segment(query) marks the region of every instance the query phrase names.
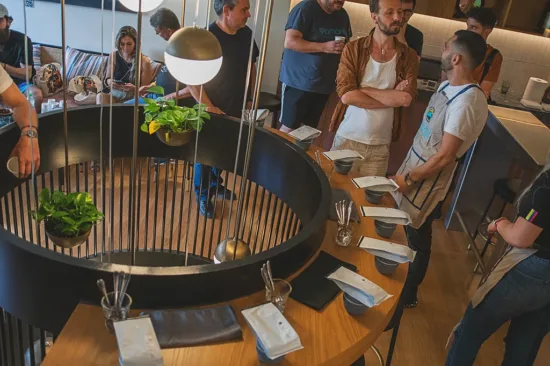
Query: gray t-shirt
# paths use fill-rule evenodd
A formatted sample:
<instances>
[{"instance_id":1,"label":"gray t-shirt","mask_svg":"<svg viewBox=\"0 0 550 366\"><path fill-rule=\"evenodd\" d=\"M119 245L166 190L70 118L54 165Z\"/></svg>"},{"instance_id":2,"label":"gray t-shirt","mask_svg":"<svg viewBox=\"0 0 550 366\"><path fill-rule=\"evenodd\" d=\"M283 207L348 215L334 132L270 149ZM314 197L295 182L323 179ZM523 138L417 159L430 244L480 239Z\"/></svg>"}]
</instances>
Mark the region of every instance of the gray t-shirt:
<instances>
[{"instance_id":1,"label":"gray t-shirt","mask_svg":"<svg viewBox=\"0 0 550 366\"><path fill-rule=\"evenodd\" d=\"M281 67L280 78L281 82L287 85L301 90L325 94L330 94L335 88L335 82L340 56L336 54L318 53L301 53L285 48ZM316 0L304 0L295 6L290 13L285 30L294 29L301 32L304 40L312 42L323 42L334 41L336 36L346 37L346 42L351 38L352 34L349 16L343 8L331 14L326 13L321 7Z\"/></svg>"}]
</instances>

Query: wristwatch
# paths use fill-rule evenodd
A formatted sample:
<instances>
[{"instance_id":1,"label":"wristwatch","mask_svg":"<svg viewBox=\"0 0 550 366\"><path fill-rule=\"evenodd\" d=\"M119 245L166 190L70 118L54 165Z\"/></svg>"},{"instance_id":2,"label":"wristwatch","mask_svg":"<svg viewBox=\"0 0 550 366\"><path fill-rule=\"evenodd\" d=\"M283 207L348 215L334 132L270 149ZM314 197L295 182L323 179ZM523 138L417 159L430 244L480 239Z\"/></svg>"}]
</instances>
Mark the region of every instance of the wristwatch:
<instances>
[{"instance_id":1,"label":"wristwatch","mask_svg":"<svg viewBox=\"0 0 550 366\"><path fill-rule=\"evenodd\" d=\"M38 133L35 129L31 128L30 128L26 130L21 132L21 136L26 136L32 138L38 138Z\"/></svg>"},{"instance_id":2,"label":"wristwatch","mask_svg":"<svg viewBox=\"0 0 550 366\"><path fill-rule=\"evenodd\" d=\"M410 174L408 173L407 173L404 178L405 178L406 183L408 186L412 186L413 185L417 183L410 178Z\"/></svg>"}]
</instances>

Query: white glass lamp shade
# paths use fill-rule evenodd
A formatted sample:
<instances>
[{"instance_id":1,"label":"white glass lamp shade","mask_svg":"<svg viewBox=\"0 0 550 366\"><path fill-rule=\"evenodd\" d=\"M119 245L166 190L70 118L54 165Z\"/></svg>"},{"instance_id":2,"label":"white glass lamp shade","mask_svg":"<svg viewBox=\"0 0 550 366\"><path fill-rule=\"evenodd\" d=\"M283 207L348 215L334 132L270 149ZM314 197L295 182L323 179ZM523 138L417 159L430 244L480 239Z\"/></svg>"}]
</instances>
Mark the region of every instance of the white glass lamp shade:
<instances>
[{"instance_id":1,"label":"white glass lamp shade","mask_svg":"<svg viewBox=\"0 0 550 366\"><path fill-rule=\"evenodd\" d=\"M201 85L211 80L216 76L220 69L222 64L222 57L214 60L198 61L175 57L165 52L164 55L164 60L169 71L172 76L179 81L187 85Z\"/></svg>"},{"instance_id":2,"label":"white glass lamp shade","mask_svg":"<svg viewBox=\"0 0 550 366\"><path fill-rule=\"evenodd\" d=\"M166 65L170 73L179 81L187 85L201 85L209 81L216 76L221 67L223 58L222 57L221 47L218 40L210 31L196 27L186 27L179 30L172 35L169 41L164 55Z\"/></svg>"},{"instance_id":3,"label":"white glass lamp shade","mask_svg":"<svg viewBox=\"0 0 550 366\"><path fill-rule=\"evenodd\" d=\"M141 0L141 11L144 12L148 12L153 10L160 6L163 0ZM129 10L136 12L140 11L139 10L139 0L119 0L120 3Z\"/></svg>"}]
</instances>

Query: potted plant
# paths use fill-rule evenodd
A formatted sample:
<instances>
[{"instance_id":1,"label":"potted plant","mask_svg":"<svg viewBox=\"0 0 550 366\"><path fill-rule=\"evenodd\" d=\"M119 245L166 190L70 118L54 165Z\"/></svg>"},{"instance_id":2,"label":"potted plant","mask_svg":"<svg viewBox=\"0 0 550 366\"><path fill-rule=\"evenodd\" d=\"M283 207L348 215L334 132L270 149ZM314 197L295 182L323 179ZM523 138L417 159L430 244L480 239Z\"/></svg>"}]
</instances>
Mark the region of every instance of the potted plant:
<instances>
[{"instance_id":1,"label":"potted plant","mask_svg":"<svg viewBox=\"0 0 550 366\"><path fill-rule=\"evenodd\" d=\"M146 105L144 109L145 120L141 127L141 131L151 134L156 133L157 137L164 143L170 146L182 146L189 142L192 138L195 132L201 130L205 120L210 120L210 116L205 110L205 104L198 104L191 108L182 106L178 106L175 100L168 100L164 99L164 89L158 85L149 89L149 92L161 95L161 97L154 99L144 98Z\"/></svg>"},{"instance_id":2,"label":"potted plant","mask_svg":"<svg viewBox=\"0 0 550 366\"><path fill-rule=\"evenodd\" d=\"M103 219L104 215L96 207L93 203L91 196L86 192L76 192L66 194L60 191L54 191L52 194L49 189L44 188L39 195L38 210L32 212L32 216L37 222L45 221L45 229L48 237L55 245L65 248L72 248L85 242L90 234L92 226Z\"/></svg>"}]
</instances>

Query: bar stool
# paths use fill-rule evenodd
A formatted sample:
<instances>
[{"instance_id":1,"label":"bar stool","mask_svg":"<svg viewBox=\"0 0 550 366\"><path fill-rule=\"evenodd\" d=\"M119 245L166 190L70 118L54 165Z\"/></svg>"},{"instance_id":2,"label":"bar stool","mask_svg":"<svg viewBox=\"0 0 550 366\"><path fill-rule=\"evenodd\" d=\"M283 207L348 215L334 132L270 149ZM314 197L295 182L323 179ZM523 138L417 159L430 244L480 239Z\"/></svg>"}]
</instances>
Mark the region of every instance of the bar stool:
<instances>
[{"instance_id":1,"label":"bar stool","mask_svg":"<svg viewBox=\"0 0 550 366\"><path fill-rule=\"evenodd\" d=\"M392 330L392 334L390 342L386 361L384 362L383 357L377 347L373 344L370 349L374 352L378 359L380 366L390 366L392 360L399 329L401 320L403 315L404 305L401 296L398 302L397 307L393 315L384 332ZM354 362L351 366L365 366L365 358L363 354L359 359Z\"/></svg>"},{"instance_id":2,"label":"bar stool","mask_svg":"<svg viewBox=\"0 0 550 366\"><path fill-rule=\"evenodd\" d=\"M474 242L479 234L485 241L485 243L481 252L481 257L482 259L491 243L491 237L484 233L480 232L480 228L491 221L496 218L501 217L505 209L507 204L513 204L516 198L521 180L517 179L510 179L503 178L495 180L493 191L493 195L486 208L473 236ZM504 202L497 216L493 218L488 217L488 214L492 207L496 197L497 197ZM474 272L478 269L477 263Z\"/></svg>"},{"instance_id":3,"label":"bar stool","mask_svg":"<svg viewBox=\"0 0 550 366\"><path fill-rule=\"evenodd\" d=\"M279 114L281 110L281 99L277 96L273 94L265 92L261 92L260 94L258 106L259 109L266 109L273 113L273 118L271 124L271 128L276 128L276 124L279 118Z\"/></svg>"}]
</instances>

